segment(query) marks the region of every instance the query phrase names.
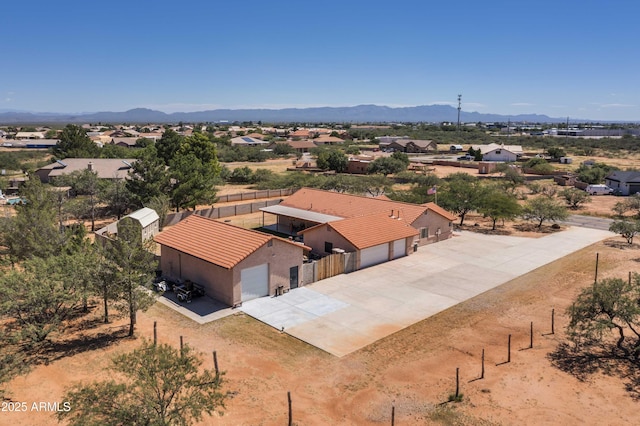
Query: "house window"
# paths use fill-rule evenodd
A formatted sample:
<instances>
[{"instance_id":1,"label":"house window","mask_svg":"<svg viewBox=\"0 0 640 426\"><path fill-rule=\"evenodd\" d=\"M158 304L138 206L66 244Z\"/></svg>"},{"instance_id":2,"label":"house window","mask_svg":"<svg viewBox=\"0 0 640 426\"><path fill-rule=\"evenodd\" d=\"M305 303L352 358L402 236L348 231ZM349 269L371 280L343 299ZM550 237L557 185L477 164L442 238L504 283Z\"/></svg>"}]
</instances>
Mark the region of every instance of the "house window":
<instances>
[{"instance_id":1,"label":"house window","mask_svg":"<svg viewBox=\"0 0 640 426\"><path fill-rule=\"evenodd\" d=\"M428 238L428 227L425 227L420 229L420 237L421 239Z\"/></svg>"},{"instance_id":2,"label":"house window","mask_svg":"<svg viewBox=\"0 0 640 426\"><path fill-rule=\"evenodd\" d=\"M501 154L501 150L496 150L495 153L496 154L498 155Z\"/></svg>"},{"instance_id":3,"label":"house window","mask_svg":"<svg viewBox=\"0 0 640 426\"><path fill-rule=\"evenodd\" d=\"M333 244L330 242L325 242L325 248L324 248L326 253L331 253L333 249Z\"/></svg>"}]
</instances>

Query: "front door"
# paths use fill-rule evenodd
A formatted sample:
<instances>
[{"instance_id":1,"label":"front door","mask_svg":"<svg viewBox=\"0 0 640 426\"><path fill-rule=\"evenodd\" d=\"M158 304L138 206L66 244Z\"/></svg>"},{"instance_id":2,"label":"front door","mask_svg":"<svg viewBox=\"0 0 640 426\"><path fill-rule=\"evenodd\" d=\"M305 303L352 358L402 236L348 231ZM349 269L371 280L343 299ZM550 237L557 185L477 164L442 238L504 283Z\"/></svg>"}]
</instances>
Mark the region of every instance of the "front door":
<instances>
[{"instance_id":1,"label":"front door","mask_svg":"<svg viewBox=\"0 0 640 426\"><path fill-rule=\"evenodd\" d=\"M298 266L295 266L290 268L290 289L293 289L298 287Z\"/></svg>"}]
</instances>

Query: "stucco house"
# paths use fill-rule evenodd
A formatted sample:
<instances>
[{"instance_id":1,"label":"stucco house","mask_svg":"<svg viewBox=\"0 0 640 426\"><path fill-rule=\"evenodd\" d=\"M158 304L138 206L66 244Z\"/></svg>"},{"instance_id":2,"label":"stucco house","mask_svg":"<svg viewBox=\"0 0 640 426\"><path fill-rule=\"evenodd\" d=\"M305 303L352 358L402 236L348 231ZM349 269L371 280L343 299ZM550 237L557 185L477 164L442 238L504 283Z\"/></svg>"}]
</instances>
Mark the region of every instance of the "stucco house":
<instances>
[{"instance_id":1,"label":"stucco house","mask_svg":"<svg viewBox=\"0 0 640 426\"><path fill-rule=\"evenodd\" d=\"M314 138L313 141L315 145L330 145L343 144L344 140L340 138L335 136L334 136L325 135Z\"/></svg>"},{"instance_id":2,"label":"stucco house","mask_svg":"<svg viewBox=\"0 0 640 426\"><path fill-rule=\"evenodd\" d=\"M277 215L274 230L297 237L302 237L304 244L312 248L312 253L322 256L336 248L351 252L358 252L359 267L365 267L403 255L410 254L415 247L450 238L453 234L453 221L455 216L432 202L421 205L393 201L385 198L373 198L308 188L302 188L277 205L261 208L264 213Z\"/></svg>"},{"instance_id":3,"label":"stucco house","mask_svg":"<svg viewBox=\"0 0 640 426\"><path fill-rule=\"evenodd\" d=\"M136 147L137 142L139 138L140 137L113 137L110 142L110 144L111 144L127 148L131 148Z\"/></svg>"},{"instance_id":4,"label":"stucco house","mask_svg":"<svg viewBox=\"0 0 640 426\"><path fill-rule=\"evenodd\" d=\"M268 146L269 142L259 139L247 136L236 137L231 139L231 145L236 146Z\"/></svg>"},{"instance_id":5,"label":"stucco house","mask_svg":"<svg viewBox=\"0 0 640 426\"><path fill-rule=\"evenodd\" d=\"M44 132L34 132L20 131L22 132L17 132L15 135L15 139L19 140L30 139L42 139L46 138Z\"/></svg>"},{"instance_id":6,"label":"stucco house","mask_svg":"<svg viewBox=\"0 0 640 426\"><path fill-rule=\"evenodd\" d=\"M298 287L301 283L301 269L304 259L304 253L310 249L301 244L272 235L246 229L193 214L172 227L158 234L155 238L161 249L160 269L163 275L171 279L190 280L203 286L207 295L231 306L239 306L245 301L264 296L275 294L279 287L285 290Z\"/></svg>"},{"instance_id":7,"label":"stucco house","mask_svg":"<svg viewBox=\"0 0 640 426\"><path fill-rule=\"evenodd\" d=\"M76 171L87 169L95 172L100 179L120 179L127 178L129 172L132 168L132 164L135 163L136 159L120 159L98 158L67 158L63 160L58 160L48 165L36 170L35 174L40 178L43 183L50 183L57 177L70 174Z\"/></svg>"},{"instance_id":8,"label":"stucco house","mask_svg":"<svg viewBox=\"0 0 640 426\"><path fill-rule=\"evenodd\" d=\"M515 162L523 153L522 147L517 145L508 145L491 143L486 145L475 145L471 147L475 150L480 150L482 154L482 161L507 162Z\"/></svg>"},{"instance_id":9,"label":"stucco house","mask_svg":"<svg viewBox=\"0 0 640 426\"><path fill-rule=\"evenodd\" d=\"M297 140L295 141L279 141L270 143L267 147L269 149L275 149L278 144L282 144L290 146L294 150L299 153L303 153L308 152L312 149L318 147L313 141L309 140Z\"/></svg>"},{"instance_id":10,"label":"stucco house","mask_svg":"<svg viewBox=\"0 0 640 426\"><path fill-rule=\"evenodd\" d=\"M367 174L370 164L374 161L374 156L359 155L349 157L347 165L347 173L352 174Z\"/></svg>"},{"instance_id":11,"label":"stucco house","mask_svg":"<svg viewBox=\"0 0 640 426\"><path fill-rule=\"evenodd\" d=\"M640 193L640 171L615 171L605 177L605 184L622 195L626 196Z\"/></svg>"}]
</instances>

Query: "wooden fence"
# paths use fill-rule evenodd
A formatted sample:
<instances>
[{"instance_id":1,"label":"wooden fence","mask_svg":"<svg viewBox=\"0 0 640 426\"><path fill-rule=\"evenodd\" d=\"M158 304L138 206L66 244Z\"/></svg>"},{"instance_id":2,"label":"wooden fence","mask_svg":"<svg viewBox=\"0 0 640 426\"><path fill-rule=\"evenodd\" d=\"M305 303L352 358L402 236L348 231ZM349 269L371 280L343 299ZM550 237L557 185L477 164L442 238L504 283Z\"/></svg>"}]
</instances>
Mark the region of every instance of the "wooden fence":
<instances>
[{"instance_id":1,"label":"wooden fence","mask_svg":"<svg viewBox=\"0 0 640 426\"><path fill-rule=\"evenodd\" d=\"M326 256L318 260L303 264L302 275L302 285L307 285L312 283L318 281L338 275L355 271L356 269L356 252L350 253L337 253Z\"/></svg>"},{"instance_id":2,"label":"wooden fence","mask_svg":"<svg viewBox=\"0 0 640 426\"><path fill-rule=\"evenodd\" d=\"M340 253L336 253L327 256L320 259L316 262L316 279L317 281L325 279L337 275L344 273L345 262L345 258L344 254Z\"/></svg>"}]
</instances>

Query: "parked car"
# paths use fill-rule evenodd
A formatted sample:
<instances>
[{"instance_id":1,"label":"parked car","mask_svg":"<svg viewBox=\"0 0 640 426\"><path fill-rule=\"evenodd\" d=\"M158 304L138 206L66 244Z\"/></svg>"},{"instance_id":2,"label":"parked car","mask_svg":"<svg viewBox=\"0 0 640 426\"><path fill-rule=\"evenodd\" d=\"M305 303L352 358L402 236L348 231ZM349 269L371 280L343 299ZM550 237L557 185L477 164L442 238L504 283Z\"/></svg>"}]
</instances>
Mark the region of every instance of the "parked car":
<instances>
[{"instance_id":1,"label":"parked car","mask_svg":"<svg viewBox=\"0 0 640 426\"><path fill-rule=\"evenodd\" d=\"M457 158L457 160L464 161L473 161L475 157L469 154L463 156L461 156Z\"/></svg>"},{"instance_id":2,"label":"parked car","mask_svg":"<svg viewBox=\"0 0 640 426\"><path fill-rule=\"evenodd\" d=\"M593 195L608 195L613 194L614 190L614 189L607 186L608 185L600 184L591 184L593 185L588 185L585 190L588 194Z\"/></svg>"}]
</instances>

